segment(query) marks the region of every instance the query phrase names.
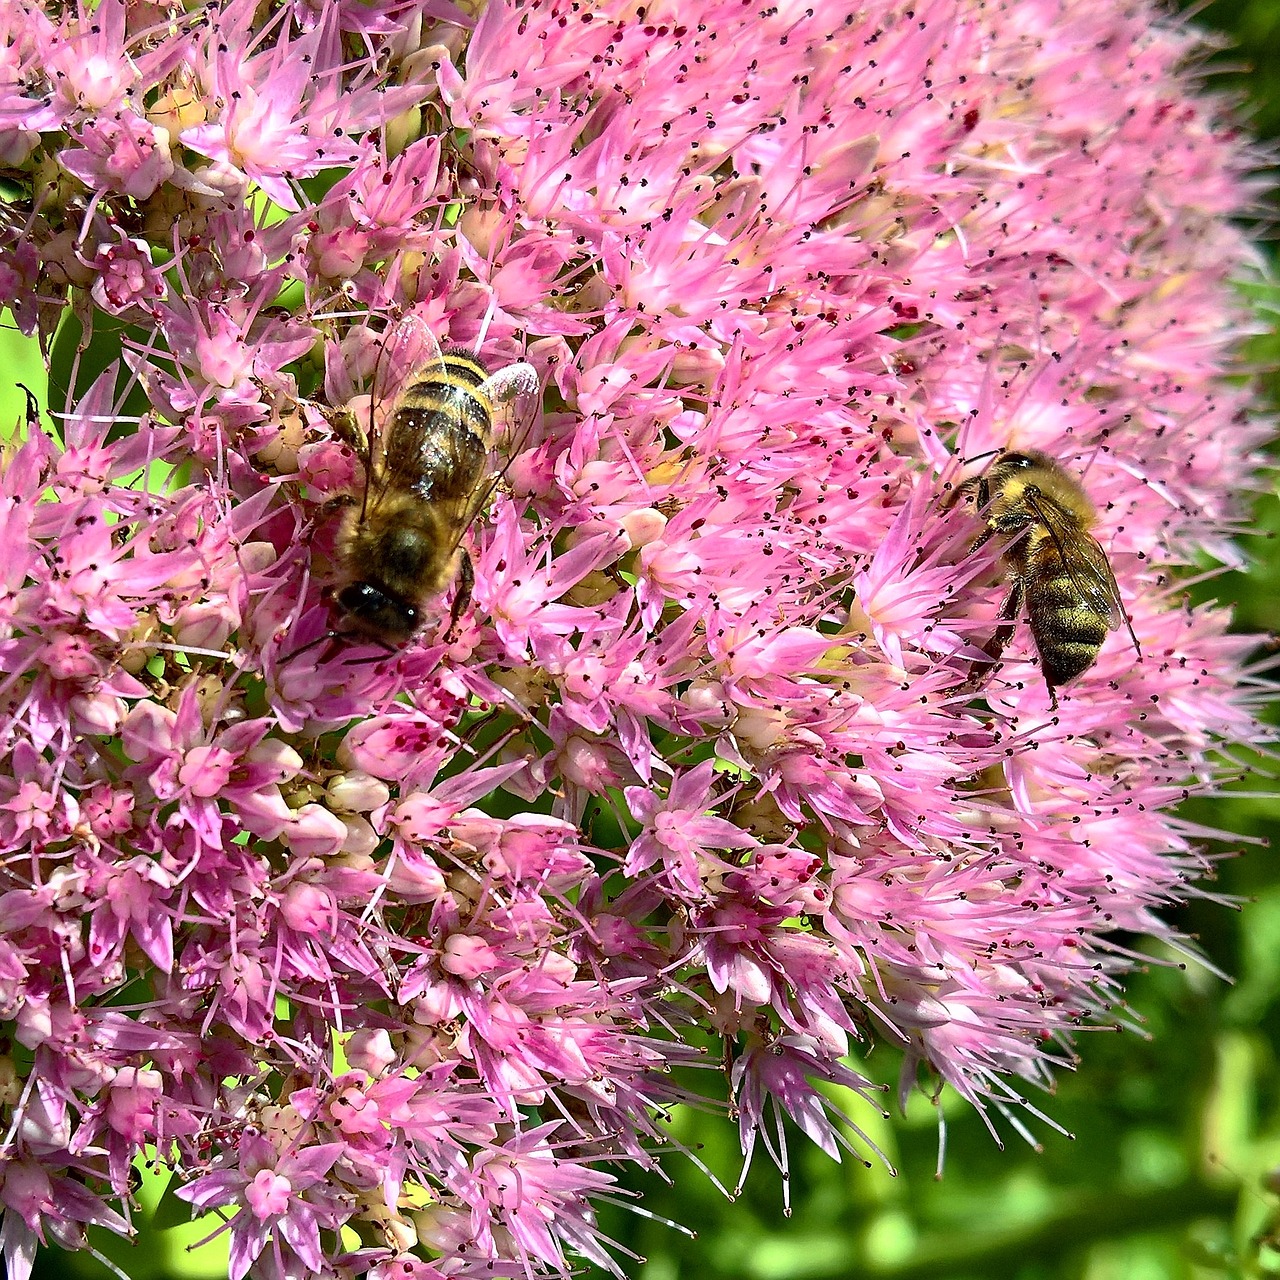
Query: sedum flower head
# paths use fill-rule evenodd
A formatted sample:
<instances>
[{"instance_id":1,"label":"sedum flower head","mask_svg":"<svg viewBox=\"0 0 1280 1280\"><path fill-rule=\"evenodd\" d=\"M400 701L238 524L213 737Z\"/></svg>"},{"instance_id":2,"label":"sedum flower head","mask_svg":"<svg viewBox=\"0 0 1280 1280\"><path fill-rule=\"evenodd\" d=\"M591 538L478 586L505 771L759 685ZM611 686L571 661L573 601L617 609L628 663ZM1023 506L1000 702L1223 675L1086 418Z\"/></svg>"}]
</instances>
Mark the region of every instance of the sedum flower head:
<instances>
[{"instance_id":1,"label":"sedum flower head","mask_svg":"<svg viewBox=\"0 0 1280 1280\"><path fill-rule=\"evenodd\" d=\"M747 1156L758 1139L781 1161L781 1114L829 1152L871 1150L824 1102L824 1082L882 1103L850 1062L879 1040L901 1051L903 1089L953 1087L1001 1128L1069 1056L1073 1029L1109 1017L1131 956L1120 935L1171 936L1161 917L1207 865L1173 806L1216 783L1216 745L1254 734L1243 655L1222 611L1184 606L1170 574L1204 552L1220 557L1259 459L1244 390L1224 377L1246 321L1229 285L1253 260L1230 219L1251 197L1250 157L1217 105L1188 95L1193 37L1147 10L1096 0L880 0L856 9L495 0L474 14L439 4L209 4L186 13L108 0L57 9L14 0L1 11L0 155L26 191L0 223L0 299L47 345L64 319L121 340L105 373L74 366L66 411L29 417L0 466L0 967L3 1249L11 1277L25 1280L38 1242L82 1247L90 1223L129 1233L134 1163L158 1160L230 1241L231 1277L560 1275L582 1258L615 1267L592 1210L624 1161L650 1167L710 1037L718 1044ZM343 514L366 484L343 415L376 425L437 344L536 369L541 395L497 414L501 477L466 534L475 596L450 628L451 584L406 646L380 646L342 624ZM1005 593L964 484L1002 449L1043 451L1085 482L1140 654L1118 630L1086 673L1051 698L1025 625L981 684L973 678Z\"/></svg>"}]
</instances>

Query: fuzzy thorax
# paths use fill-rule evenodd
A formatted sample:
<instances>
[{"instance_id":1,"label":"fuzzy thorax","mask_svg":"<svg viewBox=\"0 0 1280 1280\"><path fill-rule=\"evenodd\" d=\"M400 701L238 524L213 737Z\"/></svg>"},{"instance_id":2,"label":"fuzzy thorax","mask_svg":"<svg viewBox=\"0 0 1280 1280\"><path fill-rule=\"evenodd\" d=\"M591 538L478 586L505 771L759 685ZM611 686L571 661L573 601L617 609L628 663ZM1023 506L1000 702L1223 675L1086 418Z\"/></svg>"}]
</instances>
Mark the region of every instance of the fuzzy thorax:
<instances>
[{"instance_id":1,"label":"fuzzy thorax","mask_svg":"<svg viewBox=\"0 0 1280 1280\"><path fill-rule=\"evenodd\" d=\"M338 539L339 555L352 581L370 583L384 593L416 605L445 590L458 572L459 549L441 512L414 494L385 494L378 505L378 519L361 521L361 507L354 505L346 511Z\"/></svg>"},{"instance_id":2,"label":"fuzzy thorax","mask_svg":"<svg viewBox=\"0 0 1280 1280\"><path fill-rule=\"evenodd\" d=\"M998 461L987 478L991 496L989 519L992 529L1009 530L1032 522L1036 519L1035 502L1041 494L1085 531L1096 523L1096 511L1080 483L1053 460L1041 454L1029 452L1024 454L1008 454ZM1047 530L1042 527L1033 530L1034 541L1047 535Z\"/></svg>"}]
</instances>

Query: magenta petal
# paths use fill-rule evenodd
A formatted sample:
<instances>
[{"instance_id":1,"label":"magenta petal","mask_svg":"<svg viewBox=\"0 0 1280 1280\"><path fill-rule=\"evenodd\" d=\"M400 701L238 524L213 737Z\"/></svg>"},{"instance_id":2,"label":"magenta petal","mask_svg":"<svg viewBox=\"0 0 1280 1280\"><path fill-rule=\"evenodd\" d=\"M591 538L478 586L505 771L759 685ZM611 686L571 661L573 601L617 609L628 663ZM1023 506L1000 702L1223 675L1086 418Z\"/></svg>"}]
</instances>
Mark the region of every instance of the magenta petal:
<instances>
[{"instance_id":1,"label":"magenta petal","mask_svg":"<svg viewBox=\"0 0 1280 1280\"><path fill-rule=\"evenodd\" d=\"M323 1261L318 1224L314 1212L304 1205L298 1204L277 1222L276 1229L282 1238L298 1256L308 1270L314 1272L321 1270Z\"/></svg>"},{"instance_id":2,"label":"magenta petal","mask_svg":"<svg viewBox=\"0 0 1280 1280\"><path fill-rule=\"evenodd\" d=\"M270 1226L255 1219L246 1211L242 1210L232 1225L230 1242L228 1280L243 1280L265 1247L270 1234Z\"/></svg>"},{"instance_id":3,"label":"magenta petal","mask_svg":"<svg viewBox=\"0 0 1280 1280\"><path fill-rule=\"evenodd\" d=\"M289 1153L277 1165L277 1170L289 1178L296 1188L301 1189L311 1185L323 1178L345 1151L345 1144L341 1142L331 1142Z\"/></svg>"},{"instance_id":4,"label":"magenta petal","mask_svg":"<svg viewBox=\"0 0 1280 1280\"><path fill-rule=\"evenodd\" d=\"M237 1171L223 1171L203 1175L190 1184L176 1188L175 1195L202 1209L222 1206L234 1203L244 1184L244 1176Z\"/></svg>"}]
</instances>

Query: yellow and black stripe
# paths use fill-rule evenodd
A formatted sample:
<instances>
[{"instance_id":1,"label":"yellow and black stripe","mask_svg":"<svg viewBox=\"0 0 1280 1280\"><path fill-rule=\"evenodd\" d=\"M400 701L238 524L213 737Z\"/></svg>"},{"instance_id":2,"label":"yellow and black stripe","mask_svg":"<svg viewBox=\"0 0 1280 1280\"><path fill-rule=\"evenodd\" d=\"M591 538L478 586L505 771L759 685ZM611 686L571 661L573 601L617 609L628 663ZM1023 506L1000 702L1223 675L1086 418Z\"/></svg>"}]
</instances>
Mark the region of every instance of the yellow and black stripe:
<instances>
[{"instance_id":1,"label":"yellow and black stripe","mask_svg":"<svg viewBox=\"0 0 1280 1280\"><path fill-rule=\"evenodd\" d=\"M1029 555L1025 578L1028 613L1043 672L1050 688L1056 688L1079 676L1095 662L1110 629L1110 619L1097 611L1081 591L1069 565L1047 537Z\"/></svg>"},{"instance_id":2,"label":"yellow and black stripe","mask_svg":"<svg viewBox=\"0 0 1280 1280\"><path fill-rule=\"evenodd\" d=\"M440 413L467 425L486 445L492 436L493 404L482 389L489 376L486 366L472 354L457 349L443 352L441 364L403 390L396 411L410 410L425 413Z\"/></svg>"}]
</instances>

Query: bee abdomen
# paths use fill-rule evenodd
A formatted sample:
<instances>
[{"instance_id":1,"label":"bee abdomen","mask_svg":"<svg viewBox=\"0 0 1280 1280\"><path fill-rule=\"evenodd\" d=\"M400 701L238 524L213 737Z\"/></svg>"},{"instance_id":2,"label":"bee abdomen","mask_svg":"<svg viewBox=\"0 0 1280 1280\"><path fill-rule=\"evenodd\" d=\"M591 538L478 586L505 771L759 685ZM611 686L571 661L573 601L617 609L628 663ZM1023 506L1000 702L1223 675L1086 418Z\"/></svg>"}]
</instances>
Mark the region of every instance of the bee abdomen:
<instances>
[{"instance_id":1,"label":"bee abdomen","mask_svg":"<svg viewBox=\"0 0 1280 1280\"><path fill-rule=\"evenodd\" d=\"M1109 631L1108 619L1092 608L1082 596L1069 575L1057 572L1027 586L1027 609L1044 676L1050 687L1057 687L1077 677L1094 664Z\"/></svg>"},{"instance_id":2,"label":"bee abdomen","mask_svg":"<svg viewBox=\"0 0 1280 1280\"><path fill-rule=\"evenodd\" d=\"M491 430L493 406L481 388L488 376L485 367L468 353L446 352L439 368L405 389L401 396L400 409L405 410L455 415L483 440L487 440Z\"/></svg>"}]
</instances>

